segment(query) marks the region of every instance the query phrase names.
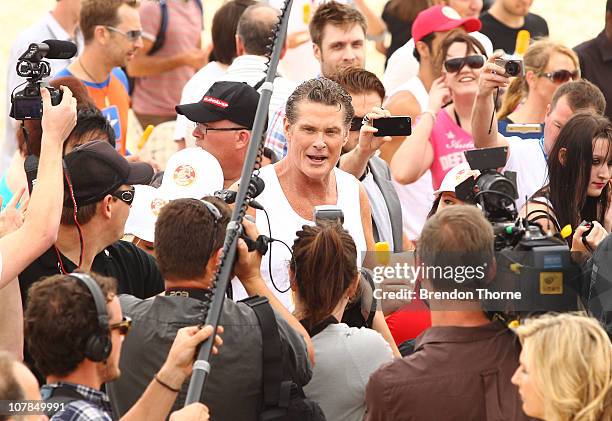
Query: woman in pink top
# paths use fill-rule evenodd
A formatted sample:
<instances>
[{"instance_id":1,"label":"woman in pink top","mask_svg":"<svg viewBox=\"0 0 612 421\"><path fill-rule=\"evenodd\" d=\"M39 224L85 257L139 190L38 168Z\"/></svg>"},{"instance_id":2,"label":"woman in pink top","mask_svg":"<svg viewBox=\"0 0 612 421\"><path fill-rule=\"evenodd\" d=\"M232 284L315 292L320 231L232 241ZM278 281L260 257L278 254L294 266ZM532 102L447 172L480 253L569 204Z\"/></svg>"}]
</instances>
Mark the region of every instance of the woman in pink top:
<instances>
[{"instance_id":1,"label":"woman in pink top","mask_svg":"<svg viewBox=\"0 0 612 421\"><path fill-rule=\"evenodd\" d=\"M392 159L391 168L394 179L403 184L409 184L416 181L429 169L431 170L434 189L438 189L447 172L465 160L463 152L474 148L471 132L471 113L477 90L477 82L480 71L486 60L484 48L478 41L463 32L452 31L442 40L440 58L443 63L442 76L433 82L429 95L428 108L422 113L412 135L404 141Z\"/></svg>"}]
</instances>

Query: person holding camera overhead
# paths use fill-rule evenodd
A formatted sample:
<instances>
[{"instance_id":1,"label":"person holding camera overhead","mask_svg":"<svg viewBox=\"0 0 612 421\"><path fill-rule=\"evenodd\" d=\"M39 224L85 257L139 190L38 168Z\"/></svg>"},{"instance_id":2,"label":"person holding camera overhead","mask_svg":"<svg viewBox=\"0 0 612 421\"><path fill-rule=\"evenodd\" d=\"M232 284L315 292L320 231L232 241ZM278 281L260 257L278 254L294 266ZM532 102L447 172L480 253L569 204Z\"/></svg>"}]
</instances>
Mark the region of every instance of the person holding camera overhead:
<instances>
[{"instance_id":1,"label":"person holding camera overhead","mask_svg":"<svg viewBox=\"0 0 612 421\"><path fill-rule=\"evenodd\" d=\"M326 221L314 226L303 226L293 244L293 256L289 264L290 276L296 300L295 314L307 330L312 339L316 363L311 381L303 388L306 396L320 404L328 420L362 420L365 412L365 387L370 374L383 364L392 360L393 355L389 345L379 333L371 329L350 327L341 321L347 304L359 289L359 271L356 264L357 250L351 235L337 222Z\"/></svg>"},{"instance_id":2,"label":"person holding camera overhead","mask_svg":"<svg viewBox=\"0 0 612 421\"><path fill-rule=\"evenodd\" d=\"M459 32L451 32L442 42L440 55L443 59L443 75L433 82L429 95L428 107L423 113L411 136L404 141L393 157L391 164L392 174L397 181L403 184L409 184L416 181L430 168L432 174L433 189L438 189L444 177L449 170L464 161L463 151L474 148L471 130L471 112L476 95L479 73L486 60L485 48L479 42L467 34Z\"/></svg>"},{"instance_id":3,"label":"person holding camera overhead","mask_svg":"<svg viewBox=\"0 0 612 421\"><path fill-rule=\"evenodd\" d=\"M607 118L591 112L583 112L577 114L569 120L562 130L548 157L548 184L536 192L522 210L521 214L531 221L539 224L544 230L554 233L560 232L564 226L569 225L575 229L585 220L592 225L592 229L586 239L592 249L596 248L595 237L606 236L612 227L604 222L605 216L610 204L610 181L612 177L612 125ZM580 232L586 232L587 228L581 227ZM568 237L570 247L572 241Z\"/></svg>"}]
</instances>

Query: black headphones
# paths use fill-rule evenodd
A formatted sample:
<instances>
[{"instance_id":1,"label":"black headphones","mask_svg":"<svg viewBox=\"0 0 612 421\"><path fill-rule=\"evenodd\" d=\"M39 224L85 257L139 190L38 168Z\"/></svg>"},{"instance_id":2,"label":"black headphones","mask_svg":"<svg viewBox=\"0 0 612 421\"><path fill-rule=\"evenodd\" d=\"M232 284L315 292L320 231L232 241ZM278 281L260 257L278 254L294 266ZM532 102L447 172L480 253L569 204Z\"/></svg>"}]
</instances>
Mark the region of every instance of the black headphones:
<instances>
[{"instance_id":1,"label":"black headphones","mask_svg":"<svg viewBox=\"0 0 612 421\"><path fill-rule=\"evenodd\" d=\"M96 308L98 321L98 330L87 338L86 345L84 352L85 357L94 362L100 362L106 360L110 355L112 348L112 344L110 336L109 323L109 318L106 307L106 300L102 291L98 284L94 281L92 277L83 273L71 273L67 275L81 281L88 289L94 300Z\"/></svg>"}]
</instances>

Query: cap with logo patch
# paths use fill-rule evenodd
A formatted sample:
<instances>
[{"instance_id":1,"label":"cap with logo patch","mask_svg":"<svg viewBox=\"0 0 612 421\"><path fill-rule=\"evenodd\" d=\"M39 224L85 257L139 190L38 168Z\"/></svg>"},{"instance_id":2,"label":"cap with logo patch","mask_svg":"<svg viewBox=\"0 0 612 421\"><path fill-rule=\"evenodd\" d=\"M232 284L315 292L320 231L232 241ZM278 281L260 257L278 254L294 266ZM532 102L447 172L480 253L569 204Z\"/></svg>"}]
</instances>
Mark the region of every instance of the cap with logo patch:
<instances>
[{"instance_id":1,"label":"cap with logo patch","mask_svg":"<svg viewBox=\"0 0 612 421\"><path fill-rule=\"evenodd\" d=\"M168 160L160 188L163 195L169 199L188 198L200 199L205 196L212 195L215 191L223 189L224 179L222 168L214 156L201 148L197 147L192 147L181 150L172 155Z\"/></svg>"},{"instance_id":2,"label":"cap with logo patch","mask_svg":"<svg viewBox=\"0 0 612 421\"><path fill-rule=\"evenodd\" d=\"M179 105L175 107L177 113L186 116L190 121L201 123L206 123L224 120L228 120L238 124L248 129L252 129L253 123L259 100L259 93L252 87L245 83L241 82L222 81L214 83L198 103Z\"/></svg>"},{"instance_id":3,"label":"cap with logo patch","mask_svg":"<svg viewBox=\"0 0 612 421\"><path fill-rule=\"evenodd\" d=\"M445 32L462 26L468 33L480 30L482 26L481 21L477 18L461 18L457 11L448 6L438 5L424 10L419 13L414 21L412 28L412 36L415 43L421 40L428 35L435 32Z\"/></svg>"}]
</instances>

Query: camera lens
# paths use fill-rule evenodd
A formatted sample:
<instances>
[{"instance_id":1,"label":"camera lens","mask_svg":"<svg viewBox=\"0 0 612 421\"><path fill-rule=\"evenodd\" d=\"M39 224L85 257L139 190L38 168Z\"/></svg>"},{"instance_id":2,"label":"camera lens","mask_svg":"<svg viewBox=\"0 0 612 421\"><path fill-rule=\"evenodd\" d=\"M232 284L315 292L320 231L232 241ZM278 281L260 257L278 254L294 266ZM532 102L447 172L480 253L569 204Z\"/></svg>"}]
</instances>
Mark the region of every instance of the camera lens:
<instances>
[{"instance_id":1,"label":"camera lens","mask_svg":"<svg viewBox=\"0 0 612 421\"><path fill-rule=\"evenodd\" d=\"M508 61L506 64L505 69L507 74L511 76L518 76L520 73L520 64L514 61Z\"/></svg>"}]
</instances>

